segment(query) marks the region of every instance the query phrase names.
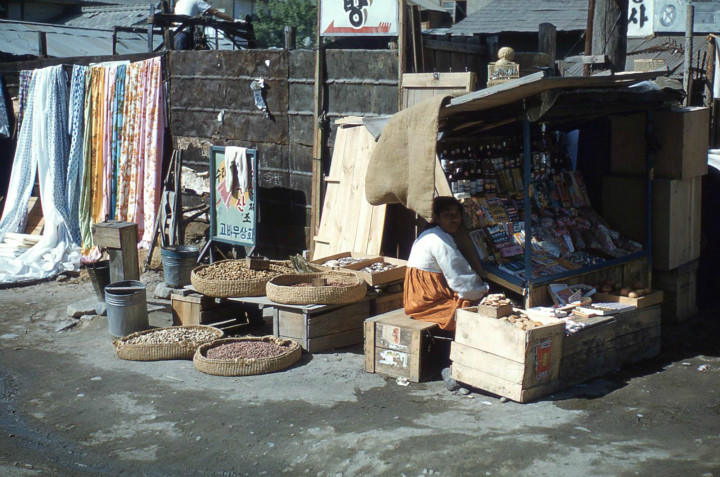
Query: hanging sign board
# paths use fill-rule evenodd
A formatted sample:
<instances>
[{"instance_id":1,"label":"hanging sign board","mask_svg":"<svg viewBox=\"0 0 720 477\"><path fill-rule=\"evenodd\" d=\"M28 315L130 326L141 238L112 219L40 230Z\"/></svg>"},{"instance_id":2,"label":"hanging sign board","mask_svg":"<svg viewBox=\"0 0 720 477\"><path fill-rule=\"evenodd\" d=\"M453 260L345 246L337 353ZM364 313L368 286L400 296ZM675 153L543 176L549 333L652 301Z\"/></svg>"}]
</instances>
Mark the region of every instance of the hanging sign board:
<instances>
[{"instance_id":1,"label":"hanging sign board","mask_svg":"<svg viewBox=\"0 0 720 477\"><path fill-rule=\"evenodd\" d=\"M245 149L246 155L226 154L226 147L212 146L210 152L210 190L211 212L210 239L235 245L251 247L256 244L257 203L256 190L257 162L257 149Z\"/></svg>"},{"instance_id":2,"label":"hanging sign board","mask_svg":"<svg viewBox=\"0 0 720 477\"><path fill-rule=\"evenodd\" d=\"M398 0L320 0L320 36L398 36L399 29Z\"/></svg>"}]
</instances>

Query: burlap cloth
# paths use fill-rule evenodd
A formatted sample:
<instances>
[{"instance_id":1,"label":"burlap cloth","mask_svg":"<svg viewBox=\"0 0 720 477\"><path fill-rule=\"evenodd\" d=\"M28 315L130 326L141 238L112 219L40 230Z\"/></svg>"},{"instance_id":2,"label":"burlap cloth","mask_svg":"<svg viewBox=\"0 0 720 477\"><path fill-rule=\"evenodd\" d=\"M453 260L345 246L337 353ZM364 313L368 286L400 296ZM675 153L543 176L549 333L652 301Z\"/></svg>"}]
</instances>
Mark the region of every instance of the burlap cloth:
<instances>
[{"instance_id":1,"label":"burlap cloth","mask_svg":"<svg viewBox=\"0 0 720 477\"><path fill-rule=\"evenodd\" d=\"M429 221L432 214L432 203L435 187L435 168L439 110L452 95L438 95L419 103L392 116L385 127L371 156L367 171L365 185L366 200L373 205L400 203Z\"/></svg>"}]
</instances>

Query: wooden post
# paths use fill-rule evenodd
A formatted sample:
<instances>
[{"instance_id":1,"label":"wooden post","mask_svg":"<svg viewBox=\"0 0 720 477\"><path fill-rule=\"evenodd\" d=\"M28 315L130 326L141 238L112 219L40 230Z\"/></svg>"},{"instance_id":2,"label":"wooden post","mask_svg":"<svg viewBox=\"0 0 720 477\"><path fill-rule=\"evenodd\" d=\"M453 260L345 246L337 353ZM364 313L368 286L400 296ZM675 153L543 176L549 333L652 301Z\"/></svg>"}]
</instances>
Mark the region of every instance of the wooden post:
<instances>
[{"instance_id":1,"label":"wooden post","mask_svg":"<svg viewBox=\"0 0 720 477\"><path fill-rule=\"evenodd\" d=\"M592 55L607 55L608 64L604 67L614 72L625 70L625 65L627 49L627 14L628 0L596 0L593 22L592 49Z\"/></svg>"},{"instance_id":2,"label":"wooden post","mask_svg":"<svg viewBox=\"0 0 720 477\"><path fill-rule=\"evenodd\" d=\"M716 125L714 120L715 116L714 111L714 92L716 44L714 36L707 36L707 47L706 49L708 58L706 74L705 97L704 106L709 107L710 109L710 146L714 148L715 146L715 131Z\"/></svg>"},{"instance_id":3,"label":"wooden post","mask_svg":"<svg viewBox=\"0 0 720 477\"><path fill-rule=\"evenodd\" d=\"M595 0L589 0L588 5L587 22L586 27L585 40L584 55L592 55L593 22L594 23ZM590 76L591 68L591 64L583 64L583 76Z\"/></svg>"},{"instance_id":4,"label":"wooden post","mask_svg":"<svg viewBox=\"0 0 720 477\"><path fill-rule=\"evenodd\" d=\"M284 46L286 50L294 50L296 47L296 26L284 26Z\"/></svg>"},{"instance_id":5,"label":"wooden post","mask_svg":"<svg viewBox=\"0 0 720 477\"><path fill-rule=\"evenodd\" d=\"M47 40L46 33L44 32L38 32L38 57L42 58L46 58L48 56L47 53Z\"/></svg>"},{"instance_id":6,"label":"wooden post","mask_svg":"<svg viewBox=\"0 0 720 477\"><path fill-rule=\"evenodd\" d=\"M686 92L686 96L684 104L687 106L691 105L691 94L692 84L691 77L692 55L693 41L694 19L694 5L687 5L687 14L685 36L684 70L683 79L683 87Z\"/></svg>"},{"instance_id":7,"label":"wooden post","mask_svg":"<svg viewBox=\"0 0 720 477\"><path fill-rule=\"evenodd\" d=\"M548 54L550 58L550 66L554 73L555 69L556 49L556 27L550 23L542 23L539 25L538 46L538 51Z\"/></svg>"},{"instance_id":8,"label":"wooden post","mask_svg":"<svg viewBox=\"0 0 720 477\"><path fill-rule=\"evenodd\" d=\"M406 63L406 33L405 29L406 19L406 15L405 0L398 0L398 86L397 90L398 94L397 107L398 112L402 109L402 78L405 71Z\"/></svg>"},{"instance_id":9,"label":"wooden post","mask_svg":"<svg viewBox=\"0 0 720 477\"><path fill-rule=\"evenodd\" d=\"M322 202L322 183L323 171L324 125L320 123L323 114L324 100L324 67L325 57L322 37L320 33L321 25L320 20L321 0L318 0L317 11L316 46L315 71L313 130L314 128L313 149L312 177L311 216L311 237L309 246L312 253L314 249L314 239L319 230Z\"/></svg>"}]
</instances>

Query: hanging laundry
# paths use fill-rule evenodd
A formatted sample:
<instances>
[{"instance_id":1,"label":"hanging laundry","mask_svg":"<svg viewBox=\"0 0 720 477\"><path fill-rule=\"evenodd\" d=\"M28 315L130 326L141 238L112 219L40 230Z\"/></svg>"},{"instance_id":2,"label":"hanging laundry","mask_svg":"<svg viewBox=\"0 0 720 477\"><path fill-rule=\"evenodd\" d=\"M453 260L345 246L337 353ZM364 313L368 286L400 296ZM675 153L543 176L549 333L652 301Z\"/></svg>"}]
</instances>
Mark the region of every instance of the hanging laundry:
<instances>
[{"instance_id":1,"label":"hanging laundry","mask_svg":"<svg viewBox=\"0 0 720 477\"><path fill-rule=\"evenodd\" d=\"M83 174L84 144L83 140L84 126L83 118L85 89L87 66L74 65L72 73L69 103L69 117L68 128L70 132L70 149L68 157L67 177L66 181L67 187L66 197L68 208L68 226L73 242L80 246L82 242L80 230L79 212L80 194Z\"/></svg>"},{"instance_id":2,"label":"hanging laundry","mask_svg":"<svg viewBox=\"0 0 720 477\"><path fill-rule=\"evenodd\" d=\"M10 120L8 112L8 103L3 82L2 76L0 74L0 137L10 137L11 135Z\"/></svg>"},{"instance_id":3,"label":"hanging laundry","mask_svg":"<svg viewBox=\"0 0 720 477\"><path fill-rule=\"evenodd\" d=\"M40 194L45 222L43 237L36 244L16 258L0 258L0 282L13 282L50 277L66 270L77 270L80 258L79 249L73 244L68 227L68 215L65 184L67 176L65 159L69 153L67 76L62 66L58 65L35 71L28 87L25 117L18 138L6 207L0 220L0 240L9 232L17 232L27 209L28 200L37 174L39 180Z\"/></svg>"},{"instance_id":4,"label":"hanging laundry","mask_svg":"<svg viewBox=\"0 0 720 477\"><path fill-rule=\"evenodd\" d=\"M33 70L21 70L19 76L19 105L17 125L17 131L19 132L27 105L27 100L29 87L33 72Z\"/></svg>"}]
</instances>

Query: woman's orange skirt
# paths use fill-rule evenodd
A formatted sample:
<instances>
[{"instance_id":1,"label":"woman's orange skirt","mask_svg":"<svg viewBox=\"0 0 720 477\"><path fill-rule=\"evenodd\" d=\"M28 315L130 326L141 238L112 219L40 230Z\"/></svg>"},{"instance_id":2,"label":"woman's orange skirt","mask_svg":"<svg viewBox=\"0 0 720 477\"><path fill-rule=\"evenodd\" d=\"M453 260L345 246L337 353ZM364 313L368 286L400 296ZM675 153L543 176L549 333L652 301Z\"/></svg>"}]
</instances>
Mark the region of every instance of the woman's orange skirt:
<instances>
[{"instance_id":1,"label":"woman's orange skirt","mask_svg":"<svg viewBox=\"0 0 720 477\"><path fill-rule=\"evenodd\" d=\"M478 303L460 298L449 286L443 274L421 270L416 268L408 267L406 271L404 290L404 309L406 314L417 320L438 323L442 330L455 330L455 311L459 308L473 306Z\"/></svg>"}]
</instances>

